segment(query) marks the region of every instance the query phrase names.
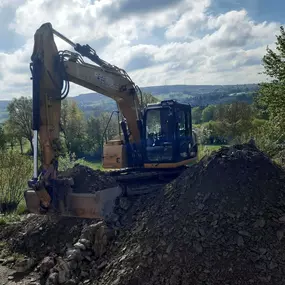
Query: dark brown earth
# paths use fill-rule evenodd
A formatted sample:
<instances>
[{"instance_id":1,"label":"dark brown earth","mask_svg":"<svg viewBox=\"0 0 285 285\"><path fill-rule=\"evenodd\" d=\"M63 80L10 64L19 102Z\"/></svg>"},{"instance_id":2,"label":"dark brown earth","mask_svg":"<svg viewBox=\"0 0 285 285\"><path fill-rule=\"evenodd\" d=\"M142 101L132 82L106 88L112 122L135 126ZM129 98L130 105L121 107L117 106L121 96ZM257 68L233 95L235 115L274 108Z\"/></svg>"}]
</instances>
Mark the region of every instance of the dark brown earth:
<instances>
[{"instance_id":1,"label":"dark brown earth","mask_svg":"<svg viewBox=\"0 0 285 285\"><path fill-rule=\"evenodd\" d=\"M14 225L2 226L0 233L0 240L6 241L9 246L10 250L32 257L38 260L40 260L50 253L63 254L66 250L67 246L72 243L80 236L83 226L91 222L89 220L70 218L65 218L41 216L32 215L20 223L15 223Z\"/></svg>"},{"instance_id":2,"label":"dark brown earth","mask_svg":"<svg viewBox=\"0 0 285 285\"><path fill-rule=\"evenodd\" d=\"M65 171L61 173L59 177L69 177L73 178L74 183L73 187L73 192L78 193L92 193L108 188L116 187L117 183L116 180L105 172L98 170L94 170L86 166L81 165L77 164L72 168Z\"/></svg>"},{"instance_id":3,"label":"dark brown earth","mask_svg":"<svg viewBox=\"0 0 285 285\"><path fill-rule=\"evenodd\" d=\"M205 285L236 284L285 284L285 199L285 173L254 146L248 144L224 148L203 159L157 193L132 200L122 197L118 200L114 223L108 226L94 221L81 221L74 219L48 220L42 217L32 217L20 225L10 226L0 233L0 240L11 236L9 243L15 251L20 251L32 256L46 256L48 247L60 257L51 257L54 267L45 273L49 284L56 284L61 280L67 281L71 284L121 285L148 285L157 284L176 285L201 284ZM45 260L43 268L50 264L51 260Z\"/></svg>"},{"instance_id":4,"label":"dark brown earth","mask_svg":"<svg viewBox=\"0 0 285 285\"><path fill-rule=\"evenodd\" d=\"M167 284L171 285L202 284L285 284L285 245L284 241L285 225L284 190L285 183L284 172L270 161L265 155L253 146L249 145L242 145L223 149L204 159L166 187L156 198L146 201L149 205L147 209L139 213L136 223L128 233L123 236L121 244L110 253L109 263L97 284L107 285L116 284Z\"/></svg>"}]
</instances>

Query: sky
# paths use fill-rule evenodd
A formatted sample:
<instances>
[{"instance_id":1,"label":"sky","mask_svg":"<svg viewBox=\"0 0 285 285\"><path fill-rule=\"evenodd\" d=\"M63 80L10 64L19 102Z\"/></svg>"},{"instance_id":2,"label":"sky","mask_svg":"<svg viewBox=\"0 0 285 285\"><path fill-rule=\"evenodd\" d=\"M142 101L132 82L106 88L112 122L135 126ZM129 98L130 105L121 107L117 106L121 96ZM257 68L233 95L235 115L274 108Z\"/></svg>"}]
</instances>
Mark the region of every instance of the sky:
<instances>
[{"instance_id":1,"label":"sky","mask_svg":"<svg viewBox=\"0 0 285 285\"><path fill-rule=\"evenodd\" d=\"M136 84L141 87L158 85L187 84L191 85L214 84L218 85L256 83L266 79L260 74L263 70L261 60L268 46L274 49L276 37L285 21L283 16L285 8L285 0L122 0L0 0L0 100L32 95L32 84L29 66L33 47L33 35L44 22L50 22L55 29L75 42L92 46L101 58L126 70ZM70 97L91 91L71 83ZM55 37L58 49L74 49Z\"/></svg>"}]
</instances>

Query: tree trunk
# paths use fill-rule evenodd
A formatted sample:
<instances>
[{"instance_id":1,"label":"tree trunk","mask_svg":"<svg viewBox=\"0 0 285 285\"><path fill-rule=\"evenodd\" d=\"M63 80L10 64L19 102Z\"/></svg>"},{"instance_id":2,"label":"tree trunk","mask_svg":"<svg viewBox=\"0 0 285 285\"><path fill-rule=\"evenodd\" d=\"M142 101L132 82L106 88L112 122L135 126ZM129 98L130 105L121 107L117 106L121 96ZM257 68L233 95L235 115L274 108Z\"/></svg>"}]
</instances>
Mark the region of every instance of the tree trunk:
<instances>
[{"instance_id":1,"label":"tree trunk","mask_svg":"<svg viewBox=\"0 0 285 285\"><path fill-rule=\"evenodd\" d=\"M23 154L23 143L22 138L19 138L19 141L21 154Z\"/></svg>"},{"instance_id":2,"label":"tree trunk","mask_svg":"<svg viewBox=\"0 0 285 285\"><path fill-rule=\"evenodd\" d=\"M31 139L29 139L31 149L31 153L33 156L34 150L33 140Z\"/></svg>"}]
</instances>

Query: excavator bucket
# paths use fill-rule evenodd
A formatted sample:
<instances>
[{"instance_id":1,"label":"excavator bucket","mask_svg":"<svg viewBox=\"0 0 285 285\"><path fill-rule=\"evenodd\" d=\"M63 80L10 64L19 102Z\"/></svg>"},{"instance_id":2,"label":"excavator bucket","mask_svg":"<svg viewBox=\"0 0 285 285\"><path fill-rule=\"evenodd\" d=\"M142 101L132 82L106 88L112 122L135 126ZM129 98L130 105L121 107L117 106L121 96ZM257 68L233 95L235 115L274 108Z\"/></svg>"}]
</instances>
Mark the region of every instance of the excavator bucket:
<instances>
[{"instance_id":1,"label":"excavator bucket","mask_svg":"<svg viewBox=\"0 0 285 285\"><path fill-rule=\"evenodd\" d=\"M109 188L98 191L94 193L74 193L70 191L66 193L60 197L52 197L51 207L48 209L42 209L41 204L40 195L35 190L29 189L25 191L24 195L26 203L27 208L31 213L40 214L44 214L48 215L50 214L63 216L84 218L97 219L106 219L112 214L115 203L116 198L122 194L122 190L120 186Z\"/></svg>"}]
</instances>

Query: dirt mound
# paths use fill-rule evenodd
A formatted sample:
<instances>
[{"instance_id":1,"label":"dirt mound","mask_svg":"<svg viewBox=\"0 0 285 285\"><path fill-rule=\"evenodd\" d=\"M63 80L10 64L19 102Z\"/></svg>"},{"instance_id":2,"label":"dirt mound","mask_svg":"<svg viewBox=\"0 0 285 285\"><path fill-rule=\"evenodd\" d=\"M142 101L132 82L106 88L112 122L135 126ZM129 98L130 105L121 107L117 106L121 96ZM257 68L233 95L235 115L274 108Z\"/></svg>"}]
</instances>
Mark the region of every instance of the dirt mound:
<instances>
[{"instance_id":1,"label":"dirt mound","mask_svg":"<svg viewBox=\"0 0 285 285\"><path fill-rule=\"evenodd\" d=\"M149 284L167 284L171 285L202 284L285 284L285 268L284 261L285 239L283 238L285 231L285 222L284 191L285 181L283 171L274 164L265 155L252 145L240 145L226 148L212 154L209 158L205 158L166 187L156 198L145 201L150 207L138 215L136 224L128 233L124 235L119 246L109 253L109 262L97 284Z\"/></svg>"},{"instance_id":2,"label":"dirt mound","mask_svg":"<svg viewBox=\"0 0 285 285\"><path fill-rule=\"evenodd\" d=\"M116 180L105 172L98 170L94 170L86 166L81 165L77 164L73 168L66 171L60 173L59 177L69 177L73 178L74 182L73 188L73 192L78 193L92 193L108 188L116 187L117 185Z\"/></svg>"},{"instance_id":3,"label":"dirt mound","mask_svg":"<svg viewBox=\"0 0 285 285\"><path fill-rule=\"evenodd\" d=\"M68 246L78 239L84 226L92 222L89 220L72 218L39 216L35 215L30 215L28 218L18 223L6 225L1 227L0 240L7 242L11 251L23 254L36 259L36 260L40 260L45 256L51 253L60 254L64 254Z\"/></svg>"}]
</instances>

